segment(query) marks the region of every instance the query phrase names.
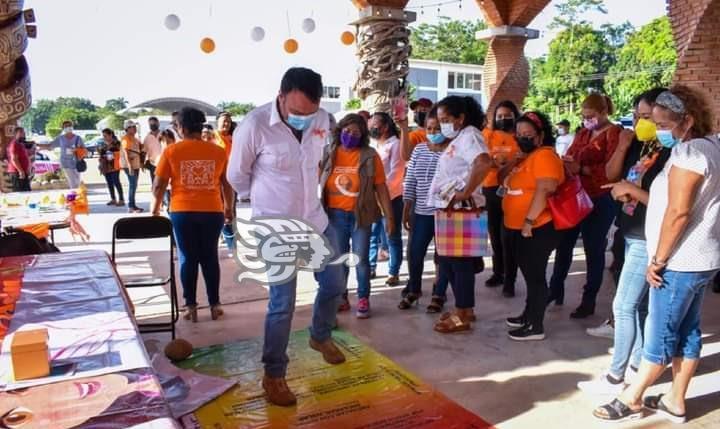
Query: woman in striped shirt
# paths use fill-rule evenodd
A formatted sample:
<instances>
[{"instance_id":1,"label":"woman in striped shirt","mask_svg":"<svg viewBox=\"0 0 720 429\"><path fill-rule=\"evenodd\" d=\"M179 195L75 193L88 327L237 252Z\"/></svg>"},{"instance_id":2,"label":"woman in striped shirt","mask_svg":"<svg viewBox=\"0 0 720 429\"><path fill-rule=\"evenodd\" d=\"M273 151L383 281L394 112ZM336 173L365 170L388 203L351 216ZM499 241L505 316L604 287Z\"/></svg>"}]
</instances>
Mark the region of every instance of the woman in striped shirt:
<instances>
[{"instance_id":1,"label":"woman in striped shirt","mask_svg":"<svg viewBox=\"0 0 720 429\"><path fill-rule=\"evenodd\" d=\"M437 117L437 109L433 108L426 119L427 142L418 144L413 151L405 174L403 199L404 203L402 222L403 226L409 231L409 280L407 286L403 292L403 298L397 308L401 309L409 309L417 302L422 293L421 287L424 262L428 247L434 236L434 207L428 203L430 187L441 154L448 145L448 140L442 135ZM436 267L435 271L438 275L434 287L432 300L427 312L435 313L441 311L446 299L447 280Z\"/></svg>"}]
</instances>

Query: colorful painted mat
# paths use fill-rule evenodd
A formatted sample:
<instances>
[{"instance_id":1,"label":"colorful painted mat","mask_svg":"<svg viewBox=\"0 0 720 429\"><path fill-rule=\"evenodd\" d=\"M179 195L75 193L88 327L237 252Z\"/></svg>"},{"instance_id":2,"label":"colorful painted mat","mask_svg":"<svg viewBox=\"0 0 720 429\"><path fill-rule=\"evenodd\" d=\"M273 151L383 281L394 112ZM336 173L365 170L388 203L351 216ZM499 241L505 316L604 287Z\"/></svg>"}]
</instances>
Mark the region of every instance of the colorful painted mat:
<instances>
[{"instance_id":1,"label":"colorful painted mat","mask_svg":"<svg viewBox=\"0 0 720 429\"><path fill-rule=\"evenodd\" d=\"M211 428L215 429L258 428L408 429L412 428L477 429L493 428L490 424L458 405L415 376L344 331L335 331L334 339L349 359L344 365L332 366L325 363L318 353L308 348L308 331L297 331L292 334L289 349L290 363L288 383L298 397L298 407L284 408L268 405L260 385L263 373L261 361L262 339L257 339L197 349L191 358L182 362L180 367L211 375L225 377L236 381L238 385L217 399L181 419L185 428Z\"/></svg>"}]
</instances>

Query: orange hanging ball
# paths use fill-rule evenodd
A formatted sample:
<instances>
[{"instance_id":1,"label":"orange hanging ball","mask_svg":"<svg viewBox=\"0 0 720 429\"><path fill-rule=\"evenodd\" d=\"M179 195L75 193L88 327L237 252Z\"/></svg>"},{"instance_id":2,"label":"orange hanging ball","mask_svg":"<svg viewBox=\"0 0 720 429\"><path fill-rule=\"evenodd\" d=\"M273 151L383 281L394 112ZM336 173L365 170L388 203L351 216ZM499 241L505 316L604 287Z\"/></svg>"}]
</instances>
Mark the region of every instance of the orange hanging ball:
<instances>
[{"instance_id":1,"label":"orange hanging ball","mask_svg":"<svg viewBox=\"0 0 720 429\"><path fill-rule=\"evenodd\" d=\"M203 52L208 54L213 52L215 49L215 43L213 39L211 38L206 37L201 40L200 47Z\"/></svg>"},{"instance_id":2,"label":"orange hanging ball","mask_svg":"<svg viewBox=\"0 0 720 429\"><path fill-rule=\"evenodd\" d=\"M291 39L287 39L284 43L284 49L287 53L292 54L293 54L298 51L299 46L298 42L294 39L290 38Z\"/></svg>"},{"instance_id":3,"label":"orange hanging ball","mask_svg":"<svg viewBox=\"0 0 720 429\"><path fill-rule=\"evenodd\" d=\"M350 45L354 43L355 39L355 35L351 32L350 31L346 31L341 34L341 42L346 45Z\"/></svg>"}]
</instances>

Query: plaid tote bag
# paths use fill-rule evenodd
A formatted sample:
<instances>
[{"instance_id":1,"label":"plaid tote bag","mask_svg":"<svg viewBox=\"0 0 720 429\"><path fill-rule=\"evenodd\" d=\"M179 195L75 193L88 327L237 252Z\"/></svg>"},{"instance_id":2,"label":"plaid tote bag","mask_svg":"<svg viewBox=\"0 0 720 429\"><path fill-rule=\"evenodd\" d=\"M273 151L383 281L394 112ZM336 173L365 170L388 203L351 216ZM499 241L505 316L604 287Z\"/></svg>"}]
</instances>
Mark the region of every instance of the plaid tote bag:
<instances>
[{"instance_id":1,"label":"plaid tote bag","mask_svg":"<svg viewBox=\"0 0 720 429\"><path fill-rule=\"evenodd\" d=\"M481 209L473 208L474 209L442 210L435 212L435 243L437 254L441 256L462 257L476 257L489 255L487 214Z\"/></svg>"}]
</instances>

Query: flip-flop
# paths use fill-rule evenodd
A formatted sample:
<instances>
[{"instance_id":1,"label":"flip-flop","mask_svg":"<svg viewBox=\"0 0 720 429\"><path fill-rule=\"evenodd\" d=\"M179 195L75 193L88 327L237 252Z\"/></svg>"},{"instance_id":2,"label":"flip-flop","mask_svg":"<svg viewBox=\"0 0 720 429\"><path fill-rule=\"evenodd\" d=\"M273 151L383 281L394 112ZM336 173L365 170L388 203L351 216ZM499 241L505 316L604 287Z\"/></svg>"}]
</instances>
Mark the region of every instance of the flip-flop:
<instances>
[{"instance_id":1,"label":"flip-flop","mask_svg":"<svg viewBox=\"0 0 720 429\"><path fill-rule=\"evenodd\" d=\"M629 407L617 399L615 399L607 404L599 407L593 411L593 416L600 420L610 422L621 422L638 419L642 418L644 414L643 409L633 410ZM602 409L606 413L598 413L598 409Z\"/></svg>"},{"instance_id":2,"label":"flip-flop","mask_svg":"<svg viewBox=\"0 0 720 429\"><path fill-rule=\"evenodd\" d=\"M648 408L654 411L658 414L663 416L666 419L674 423L681 424L686 422L686 414L677 414L668 409L661 399L664 395L660 394L658 395L645 397L643 401L644 405Z\"/></svg>"}]
</instances>

